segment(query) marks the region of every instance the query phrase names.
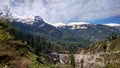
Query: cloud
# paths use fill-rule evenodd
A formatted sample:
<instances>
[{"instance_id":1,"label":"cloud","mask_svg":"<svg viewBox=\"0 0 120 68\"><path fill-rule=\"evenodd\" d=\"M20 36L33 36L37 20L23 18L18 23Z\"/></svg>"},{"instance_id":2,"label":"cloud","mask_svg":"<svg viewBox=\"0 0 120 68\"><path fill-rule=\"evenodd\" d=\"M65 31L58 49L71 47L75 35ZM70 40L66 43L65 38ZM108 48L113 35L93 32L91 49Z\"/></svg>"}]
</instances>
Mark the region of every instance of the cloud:
<instances>
[{"instance_id":1,"label":"cloud","mask_svg":"<svg viewBox=\"0 0 120 68\"><path fill-rule=\"evenodd\" d=\"M1 7L5 5L7 5L11 8L11 12L15 15L22 16L26 17L34 15L38 15L42 17L45 21L52 23L57 22L65 22L63 23L73 22L86 21L98 19L105 18L113 16L117 16L120 15L120 0L0 0L1 3L0 6Z\"/></svg>"}]
</instances>

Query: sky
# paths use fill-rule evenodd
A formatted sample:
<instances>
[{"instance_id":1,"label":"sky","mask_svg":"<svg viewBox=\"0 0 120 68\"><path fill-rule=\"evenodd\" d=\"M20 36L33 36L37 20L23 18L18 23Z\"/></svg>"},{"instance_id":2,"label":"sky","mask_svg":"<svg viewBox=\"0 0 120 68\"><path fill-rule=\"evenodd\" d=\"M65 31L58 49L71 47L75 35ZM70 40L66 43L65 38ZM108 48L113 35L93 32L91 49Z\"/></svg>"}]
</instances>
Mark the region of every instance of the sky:
<instances>
[{"instance_id":1,"label":"sky","mask_svg":"<svg viewBox=\"0 0 120 68\"><path fill-rule=\"evenodd\" d=\"M15 16L20 17L24 17L39 16L45 20L46 22L54 24L55 23L62 22L62 23L79 22L86 22L102 24L103 23L120 23L120 0L0 0L0 10L1 10L7 5L10 9L11 13Z\"/></svg>"}]
</instances>

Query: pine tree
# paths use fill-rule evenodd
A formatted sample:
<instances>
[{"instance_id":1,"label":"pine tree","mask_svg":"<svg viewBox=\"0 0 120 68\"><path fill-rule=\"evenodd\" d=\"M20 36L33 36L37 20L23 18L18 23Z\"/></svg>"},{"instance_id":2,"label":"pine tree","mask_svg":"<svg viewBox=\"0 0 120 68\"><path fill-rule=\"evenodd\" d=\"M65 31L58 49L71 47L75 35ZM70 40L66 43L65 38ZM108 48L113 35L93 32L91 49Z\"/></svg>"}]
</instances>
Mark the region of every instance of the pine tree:
<instances>
[{"instance_id":1,"label":"pine tree","mask_svg":"<svg viewBox=\"0 0 120 68\"><path fill-rule=\"evenodd\" d=\"M73 54L70 55L71 63L72 67L73 65L73 68L75 68L75 58Z\"/></svg>"}]
</instances>

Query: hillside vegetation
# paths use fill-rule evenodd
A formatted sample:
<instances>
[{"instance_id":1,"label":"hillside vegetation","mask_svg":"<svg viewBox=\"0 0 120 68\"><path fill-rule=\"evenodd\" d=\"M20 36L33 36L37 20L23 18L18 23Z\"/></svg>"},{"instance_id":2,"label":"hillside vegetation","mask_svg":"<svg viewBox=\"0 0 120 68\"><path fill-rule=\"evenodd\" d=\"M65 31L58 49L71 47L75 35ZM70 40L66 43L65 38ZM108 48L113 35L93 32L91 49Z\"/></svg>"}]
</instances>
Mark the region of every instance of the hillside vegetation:
<instances>
[{"instance_id":1,"label":"hillside vegetation","mask_svg":"<svg viewBox=\"0 0 120 68\"><path fill-rule=\"evenodd\" d=\"M23 39L25 40L21 39L27 37L27 35L23 34L23 35L22 37L22 33L21 33L18 31L10 25L11 22L7 19L0 19L0 68L50 68L50 67L54 68L55 66L56 65L52 63L48 63L50 62L48 61L43 53L44 53L42 49L41 52L39 48L38 51L35 47L39 47L37 46L30 45L31 39L29 40ZM44 44L41 38L41 43L39 44L43 44L42 43L47 46L48 43L45 41L44 40ZM47 48L51 47L52 48L52 45L49 43L50 46ZM18 35L16 34L15 36L15 33L18 32L16 33L20 33ZM31 35L29 38L32 37ZM41 47L39 46L40 49ZM16 31L17 32L14 31L16 30ZM49 51L51 51L50 49Z\"/></svg>"},{"instance_id":2,"label":"hillside vegetation","mask_svg":"<svg viewBox=\"0 0 120 68\"><path fill-rule=\"evenodd\" d=\"M109 38L103 41L101 41L93 43L88 47L86 48L90 51L97 52L104 52L102 51L106 52L110 52L119 51L120 49L120 37L111 38L113 37L111 35Z\"/></svg>"},{"instance_id":3,"label":"hillside vegetation","mask_svg":"<svg viewBox=\"0 0 120 68\"><path fill-rule=\"evenodd\" d=\"M102 66L102 68L119 68L120 66L120 37L114 36L113 35L108 38L106 40L93 43L91 45L84 49L79 50L78 52L82 53L80 54L82 55L95 56L91 58L87 58L90 59L95 59L93 64L94 65L90 66L94 68L94 66L98 67L98 68ZM87 61L89 63L88 66L89 66L91 62ZM86 60L88 59L83 59Z\"/></svg>"}]
</instances>

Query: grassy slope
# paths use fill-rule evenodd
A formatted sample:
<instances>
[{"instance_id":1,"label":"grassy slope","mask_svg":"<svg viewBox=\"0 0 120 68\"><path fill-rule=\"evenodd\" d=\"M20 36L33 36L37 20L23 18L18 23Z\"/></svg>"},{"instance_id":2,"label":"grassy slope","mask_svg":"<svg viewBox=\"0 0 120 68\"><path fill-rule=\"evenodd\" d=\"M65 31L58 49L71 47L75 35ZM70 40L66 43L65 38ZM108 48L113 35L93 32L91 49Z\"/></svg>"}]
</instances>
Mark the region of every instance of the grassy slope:
<instances>
[{"instance_id":1,"label":"grassy slope","mask_svg":"<svg viewBox=\"0 0 120 68\"><path fill-rule=\"evenodd\" d=\"M104 44L106 47L104 57L104 63L106 64L105 68L119 68L120 66L120 37L117 37L119 38L109 41L103 41L94 43L90 45L87 49L88 51L89 49L89 52L97 53L96 52L98 53L101 52L104 52Z\"/></svg>"},{"instance_id":2,"label":"grassy slope","mask_svg":"<svg viewBox=\"0 0 120 68\"><path fill-rule=\"evenodd\" d=\"M46 61L44 56L38 56L34 54L34 49L33 49L29 46L19 40L13 40L13 37L8 33L10 32L8 32L10 28L8 27L10 26L7 26L1 23L1 20L0 23L0 68L6 67L7 68L50 68L51 66L54 67L54 65L49 65L51 64L47 63L47 59Z\"/></svg>"},{"instance_id":3,"label":"grassy slope","mask_svg":"<svg viewBox=\"0 0 120 68\"><path fill-rule=\"evenodd\" d=\"M94 43L93 43L88 47L86 48L90 51L99 52L103 52L104 50L104 46L106 46L105 52L106 51L110 52L119 51L120 49L120 37L117 37L116 39L109 41L107 40Z\"/></svg>"}]
</instances>

